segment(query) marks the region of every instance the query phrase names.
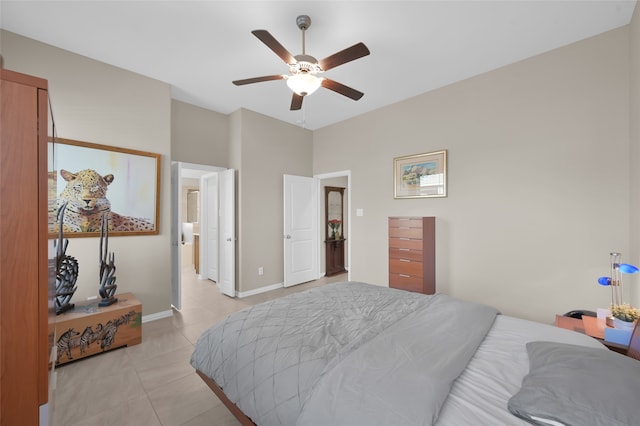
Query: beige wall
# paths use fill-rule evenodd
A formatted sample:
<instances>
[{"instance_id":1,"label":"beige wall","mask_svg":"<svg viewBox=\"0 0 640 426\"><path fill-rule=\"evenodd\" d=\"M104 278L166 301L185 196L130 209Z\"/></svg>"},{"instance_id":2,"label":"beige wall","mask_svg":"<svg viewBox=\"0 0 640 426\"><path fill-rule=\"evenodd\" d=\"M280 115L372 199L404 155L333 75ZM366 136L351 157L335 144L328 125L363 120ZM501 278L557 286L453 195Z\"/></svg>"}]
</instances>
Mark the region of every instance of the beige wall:
<instances>
[{"instance_id":1,"label":"beige wall","mask_svg":"<svg viewBox=\"0 0 640 426\"><path fill-rule=\"evenodd\" d=\"M630 158L631 178L631 243L633 256L630 263L640 266L640 6L636 5L629 30L630 36L630 44L629 48L630 62L630 130L631 152ZM640 306L640 277L625 277L625 283L631 284L624 286L630 289L631 301L634 306Z\"/></svg>"},{"instance_id":2,"label":"beige wall","mask_svg":"<svg viewBox=\"0 0 640 426\"><path fill-rule=\"evenodd\" d=\"M352 173L351 278L387 286L387 217L394 215L437 216L437 290L497 306L504 313L551 323L555 315L576 308L593 308L608 304L609 292L596 284L596 278L608 272L608 252L616 249L629 257L630 242L629 235L629 29L625 27L393 105L314 132L314 174L350 169ZM393 200L393 157L448 149L448 198ZM354 214L357 208L365 210L361 218Z\"/></svg>"},{"instance_id":3,"label":"beige wall","mask_svg":"<svg viewBox=\"0 0 640 426\"><path fill-rule=\"evenodd\" d=\"M229 149L229 119L227 115L222 114L175 100L171 100L171 160L176 161L222 167L228 167Z\"/></svg>"},{"instance_id":4,"label":"beige wall","mask_svg":"<svg viewBox=\"0 0 640 426\"><path fill-rule=\"evenodd\" d=\"M605 306L609 291L594 284L597 277L608 273L608 251L622 251L625 261L640 264L639 174L634 164L640 164L640 81L640 17L637 9L631 25L311 133L247 110L239 110L228 116L170 100L170 89L166 84L2 31L2 53L6 68L48 79L59 136L163 154L160 236L148 237L112 237L111 247L116 254L120 290L134 292L143 302L144 315L167 310L170 304L169 162L175 160L235 168L237 172L238 291L245 292L282 282L282 174L310 175L346 170L352 172L351 278L387 286L387 217L391 215L433 215L437 217L437 275L439 291L497 306L505 313L550 323L554 314L572 309ZM440 199L393 200L393 157L448 148L449 152L449 197ZM97 241L93 239L71 239L69 252L81 261L77 301L97 293ZM635 305L640 304L640 291L634 288ZM639 279L633 276L625 281L637 287ZM356 208L364 209L364 217L355 216ZM256 275L259 266L264 267L264 276ZM126 256L132 248L138 257Z\"/></svg>"},{"instance_id":5,"label":"beige wall","mask_svg":"<svg viewBox=\"0 0 640 426\"><path fill-rule=\"evenodd\" d=\"M243 109L233 115L232 133L233 135L231 152L238 169L238 224L237 291L246 292L262 287L282 283L284 279L283 236L283 175L312 176L312 133L308 130L279 121L248 110ZM258 267L264 267L264 275L258 275Z\"/></svg>"},{"instance_id":6,"label":"beige wall","mask_svg":"<svg viewBox=\"0 0 640 426\"><path fill-rule=\"evenodd\" d=\"M171 91L167 84L111 66L7 32L2 30L0 46L5 68L47 79L58 137L157 153L162 154L159 236L110 237L109 249L115 253L118 293L133 292L142 303L144 316L170 309L170 224L170 147ZM73 302L78 302L98 294L99 280L99 238L71 238L66 254L76 257L79 263L79 276Z\"/></svg>"}]
</instances>

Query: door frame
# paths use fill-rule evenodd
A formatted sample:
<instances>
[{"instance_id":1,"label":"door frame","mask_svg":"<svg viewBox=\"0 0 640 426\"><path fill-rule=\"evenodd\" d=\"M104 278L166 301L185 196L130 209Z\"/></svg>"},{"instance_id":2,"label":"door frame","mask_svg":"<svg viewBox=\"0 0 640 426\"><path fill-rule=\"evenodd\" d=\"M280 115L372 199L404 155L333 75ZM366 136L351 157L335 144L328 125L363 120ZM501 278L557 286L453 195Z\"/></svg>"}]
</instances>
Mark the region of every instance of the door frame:
<instances>
[{"instance_id":1,"label":"door frame","mask_svg":"<svg viewBox=\"0 0 640 426\"><path fill-rule=\"evenodd\" d=\"M347 227L347 264L348 266L347 271L348 275L347 280L351 281L351 249L353 245L352 242L352 202L351 179L351 170L340 171L318 174L314 175L314 178L317 178L318 186L317 194L318 198L318 206L321 206L321 198L323 195L320 190L322 186L322 180L331 178L342 177L347 177L347 204L348 208L346 213ZM317 270L320 271L322 247L324 236L321 236L319 240L320 244L316 260L317 264ZM318 209L318 233L321 229L324 233L324 228L319 224L322 224L324 219L324 213Z\"/></svg>"},{"instance_id":2,"label":"door frame","mask_svg":"<svg viewBox=\"0 0 640 426\"><path fill-rule=\"evenodd\" d=\"M178 164L179 174L177 187L171 184L172 197L172 201L174 196L173 191L181 192L183 178L188 178L191 173L195 174L199 173L202 174L226 170L226 168L214 166L176 161L172 161L171 165ZM181 299L182 289L181 271L182 265L180 241L177 241L179 247L175 255L172 254L171 264L172 270L178 270L177 274L172 273L172 289L175 284L178 288L177 296ZM173 215L171 219L172 227L178 230L178 235L181 235L182 224L181 209L179 205L176 210L177 214ZM172 290L172 299L171 306L178 310L182 309L182 301L180 300L173 300L174 295ZM202 217L203 211L202 203L200 203L200 217ZM175 244L172 238L170 238L170 244ZM183 200L177 200L181 203ZM173 282L175 280L178 282Z\"/></svg>"},{"instance_id":3,"label":"door frame","mask_svg":"<svg viewBox=\"0 0 640 426\"><path fill-rule=\"evenodd\" d=\"M236 297L236 241L237 243L235 208L235 180L236 169L227 169L218 173L219 221L218 226L219 233L218 244L219 259L218 270L219 279L217 283L219 290L224 294L231 297Z\"/></svg>"},{"instance_id":4,"label":"door frame","mask_svg":"<svg viewBox=\"0 0 640 426\"><path fill-rule=\"evenodd\" d=\"M182 263L181 232L182 223L181 218L181 210L180 206L182 190L181 173L182 164L178 162L171 162L171 217L172 223L170 237L171 259L171 307L178 310L182 309L182 285L181 281Z\"/></svg>"}]
</instances>

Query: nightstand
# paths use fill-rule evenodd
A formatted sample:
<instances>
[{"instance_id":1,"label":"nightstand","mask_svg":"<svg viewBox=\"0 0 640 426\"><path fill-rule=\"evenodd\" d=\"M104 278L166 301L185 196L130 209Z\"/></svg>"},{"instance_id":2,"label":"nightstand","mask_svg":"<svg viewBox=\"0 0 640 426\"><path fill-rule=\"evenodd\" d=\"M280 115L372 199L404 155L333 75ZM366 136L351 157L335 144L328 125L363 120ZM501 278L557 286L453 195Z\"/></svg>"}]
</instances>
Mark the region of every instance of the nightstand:
<instances>
[{"instance_id":1,"label":"nightstand","mask_svg":"<svg viewBox=\"0 0 640 426\"><path fill-rule=\"evenodd\" d=\"M582 319L578 319L561 315L556 315L555 325L558 327L589 335L599 341L611 350L622 354L626 355L628 346L606 341L604 339L604 331L599 329L598 327L588 327ZM588 321L597 321L594 317L589 317Z\"/></svg>"}]
</instances>

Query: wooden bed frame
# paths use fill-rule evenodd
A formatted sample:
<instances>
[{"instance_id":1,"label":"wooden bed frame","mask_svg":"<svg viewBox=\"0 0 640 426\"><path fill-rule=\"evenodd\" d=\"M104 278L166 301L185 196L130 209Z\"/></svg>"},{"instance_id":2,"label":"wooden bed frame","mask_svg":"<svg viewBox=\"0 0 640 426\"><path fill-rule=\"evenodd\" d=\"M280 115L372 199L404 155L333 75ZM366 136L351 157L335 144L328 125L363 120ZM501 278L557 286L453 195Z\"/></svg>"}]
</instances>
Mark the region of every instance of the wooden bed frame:
<instances>
[{"instance_id":1,"label":"wooden bed frame","mask_svg":"<svg viewBox=\"0 0 640 426\"><path fill-rule=\"evenodd\" d=\"M629 345L626 355L640 361L640 320L637 320L636 325L632 334Z\"/></svg>"},{"instance_id":2,"label":"wooden bed frame","mask_svg":"<svg viewBox=\"0 0 640 426\"><path fill-rule=\"evenodd\" d=\"M200 371L196 369L196 372L202 379L212 390L229 410L240 422L242 426L256 426L256 424L237 407L237 405L230 401L224 393L222 389L210 378Z\"/></svg>"}]
</instances>

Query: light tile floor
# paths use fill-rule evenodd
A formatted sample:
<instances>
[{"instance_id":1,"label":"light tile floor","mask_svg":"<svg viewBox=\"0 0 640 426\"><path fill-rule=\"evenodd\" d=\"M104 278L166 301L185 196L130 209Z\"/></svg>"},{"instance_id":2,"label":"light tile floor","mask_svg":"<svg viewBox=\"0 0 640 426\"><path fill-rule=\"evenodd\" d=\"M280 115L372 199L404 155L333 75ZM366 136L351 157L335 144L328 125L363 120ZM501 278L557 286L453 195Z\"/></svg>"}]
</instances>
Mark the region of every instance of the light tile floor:
<instances>
[{"instance_id":1,"label":"light tile floor","mask_svg":"<svg viewBox=\"0 0 640 426\"><path fill-rule=\"evenodd\" d=\"M194 371L188 362L198 337L202 332L231 313L252 305L313 287L348 279L346 274L321 279L289 288L284 288L240 299L231 298L220 294L214 282L198 280L191 265L183 267L183 310L173 312L173 317L147 322L142 325L142 344L115 350L58 367L56 389L53 403L54 411L54 426L106 425L161 426L196 425L235 426L240 424Z\"/></svg>"}]
</instances>

